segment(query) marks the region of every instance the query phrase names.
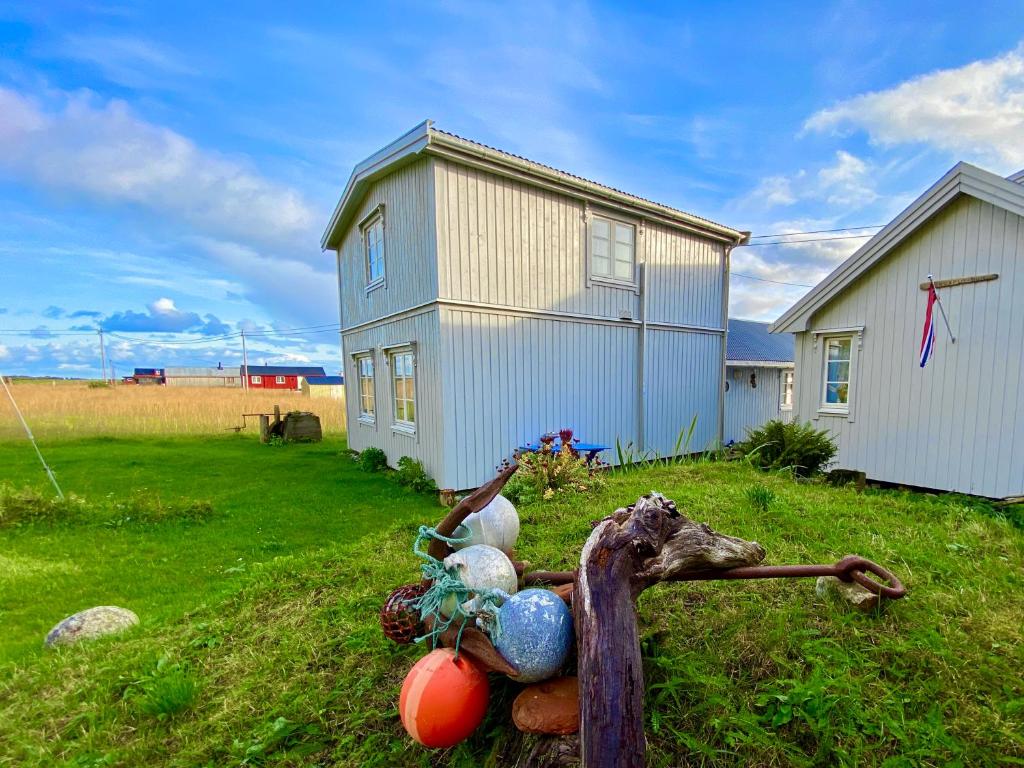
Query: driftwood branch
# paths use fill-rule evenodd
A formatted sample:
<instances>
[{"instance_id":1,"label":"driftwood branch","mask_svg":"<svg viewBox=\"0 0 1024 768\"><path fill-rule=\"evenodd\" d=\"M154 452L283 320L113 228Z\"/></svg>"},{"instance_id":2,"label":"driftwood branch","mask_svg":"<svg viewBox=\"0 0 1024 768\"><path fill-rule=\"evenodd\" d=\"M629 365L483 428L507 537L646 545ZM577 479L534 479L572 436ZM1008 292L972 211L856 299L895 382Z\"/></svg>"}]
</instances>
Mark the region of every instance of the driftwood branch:
<instances>
[{"instance_id":1,"label":"driftwood branch","mask_svg":"<svg viewBox=\"0 0 1024 768\"><path fill-rule=\"evenodd\" d=\"M643 731L643 686L642 661L636 622L635 599L643 590L659 582L683 579L688 572L720 570L759 563L766 556L760 545L718 533L677 513L674 503L655 493L599 522L585 544L573 589L573 609L577 639L580 692L581 755L584 768L643 768L646 743Z\"/></svg>"},{"instance_id":2,"label":"driftwood branch","mask_svg":"<svg viewBox=\"0 0 1024 768\"><path fill-rule=\"evenodd\" d=\"M485 507L498 495L518 468L517 464L513 464L500 471L496 477L460 501L448 514L436 528L437 533L447 537L451 537L460 524L471 514L481 511ZM428 554L438 560L443 560L451 551L449 546L444 542L434 538L430 543L428 549Z\"/></svg>"}]
</instances>

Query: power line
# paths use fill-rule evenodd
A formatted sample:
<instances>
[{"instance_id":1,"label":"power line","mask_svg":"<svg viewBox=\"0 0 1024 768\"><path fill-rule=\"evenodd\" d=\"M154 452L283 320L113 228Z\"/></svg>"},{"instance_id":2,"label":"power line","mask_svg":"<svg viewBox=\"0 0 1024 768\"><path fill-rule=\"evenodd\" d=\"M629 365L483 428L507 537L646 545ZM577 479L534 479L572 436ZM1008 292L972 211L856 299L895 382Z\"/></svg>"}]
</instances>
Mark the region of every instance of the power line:
<instances>
[{"instance_id":1,"label":"power line","mask_svg":"<svg viewBox=\"0 0 1024 768\"><path fill-rule=\"evenodd\" d=\"M754 243L748 243L739 247L754 247L776 245L795 245L809 243L855 239L860 239L872 237L872 234L865 234L861 235L855 235L820 238L814 238L799 240L781 241L774 241Z\"/></svg>"},{"instance_id":2,"label":"power line","mask_svg":"<svg viewBox=\"0 0 1024 768\"><path fill-rule=\"evenodd\" d=\"M813 285L801 284L789 282L773 280L737 272L730 271L730 275L758 281L777 284L797 287L810 288L814 287Z\"/></svg>"},{"instance_id":3,"label":"power line","mask_svg":"<svg viewBox=\"0 0 1024 768\"><path fill-rule=\"evenodd\" d=\"M868 225L843 227L835 229L828 229L794 232L759 235L753 235L748 239L758 239L798 235L819 234L853 231L864 229L880 229L887 225L882 225Z\"/></svg>"}]
</instances>

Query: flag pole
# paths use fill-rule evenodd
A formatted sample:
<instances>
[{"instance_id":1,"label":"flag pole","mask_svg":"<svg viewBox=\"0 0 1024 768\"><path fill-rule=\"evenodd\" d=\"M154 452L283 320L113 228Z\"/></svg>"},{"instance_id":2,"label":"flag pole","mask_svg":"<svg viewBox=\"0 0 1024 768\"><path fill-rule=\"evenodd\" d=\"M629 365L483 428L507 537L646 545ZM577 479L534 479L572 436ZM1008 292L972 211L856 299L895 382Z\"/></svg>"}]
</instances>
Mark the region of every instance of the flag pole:
<instances>
[{"instance_id":1,"label":"flag pole","mask_svg":"<svg viewBox=\"0 0 1024 768\"><path fill-rule=\"evenodd\" d=\"M56 491L58 497L62 502L65 498L54 474L44 458L37 444L34 436L29 426L19 408L3 375L0 375L0 381L23 428Z\"/></svg>"},{"instance_id":2,"label":"flag pole","mask_svg":"<svg viewBox=\"0 0 1024 768\"><path fill-rule=\"evenodd\" d=\"M931 287L935 291L936 301L940 309L943 320L951 339L951 343L955 344L956 338L952 331L942 303L933 280L933 275L929 273L927 276Z\"/></svg>"}]
</instances>

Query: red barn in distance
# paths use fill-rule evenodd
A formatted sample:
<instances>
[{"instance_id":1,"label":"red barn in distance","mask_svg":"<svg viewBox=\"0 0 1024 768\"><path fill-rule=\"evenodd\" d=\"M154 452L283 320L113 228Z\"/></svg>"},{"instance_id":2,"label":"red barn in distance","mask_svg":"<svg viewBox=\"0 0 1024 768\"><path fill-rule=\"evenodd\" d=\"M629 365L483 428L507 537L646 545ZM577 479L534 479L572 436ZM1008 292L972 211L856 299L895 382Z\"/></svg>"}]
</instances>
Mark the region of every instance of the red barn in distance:
<instances>
[{"instance_id":1,"label":"red barn in distance","mask_svg":"<svg viewBox=\"0 0 1024 768\"><path fill-rule=\"evenodd\" d=\"M323 367L303 366L251 366L241 366L242 377L247 380L248 388L259 389L300 390L301 386L301 380L308 377L322 377L326 375Z\"/></svg>"}]
</instances>

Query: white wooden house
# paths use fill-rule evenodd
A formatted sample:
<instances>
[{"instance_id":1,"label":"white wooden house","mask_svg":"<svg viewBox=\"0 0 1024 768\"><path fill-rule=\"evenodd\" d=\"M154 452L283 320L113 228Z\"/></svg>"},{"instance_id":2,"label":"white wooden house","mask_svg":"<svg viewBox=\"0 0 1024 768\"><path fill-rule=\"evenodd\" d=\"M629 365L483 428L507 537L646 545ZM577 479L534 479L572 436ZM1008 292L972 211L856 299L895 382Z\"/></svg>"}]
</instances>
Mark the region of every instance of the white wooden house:
<instances>
[{"instance_id":1,"label":"white wooden house","mask_svg":"<svg viewBox=\"0 0 1024 768\"><path fill-rule=\"evenodd\" d=\"M747 430L759 427L771 420L790 421L792 417L794 373L794 340L791 334L769 334L769 323L730 318L728 322L727 363L725 386L725 406L724 445L746 439Z\"/></svg>"},{"instance_id":2,"label":"white wooden house","mask_svg":"<svg viewBox=\"0 0 1024 768\"><path fill-rule=\"evenodd\" d=\"M569 426L584 441L614 446L616 440L670 454L679 431L699 415L693 450L718 442L722 433L722 401L729 252L747 233L437 130L428 120L355 167L322 239L322 246L337 256L345 379L353 384L348 402L349 445L356 450L377 445L393 465L403 454L420 459L441 487L464 489L482 484L510 452L545 432Z\"/></svg>"},{"instance_id":3,"label":"white wooden house","mask_svg":"<svg viewBox=\"0 0 1024 768\"><path fill-rule=\"evenodd\" d=\"M779 319L771 330L796 334L795 417L832 432L838 443L837 468L864 472L868 478L891 483L994 497L1024 496L1024 314L1020 311L1024 285L1024 185L1024 173L1005 178L960 162ZM936 343L932 359L922 368L919 363L929 274L933 276L954 337L953 343L936 306Z\"/></svg>"}]
</instances>

